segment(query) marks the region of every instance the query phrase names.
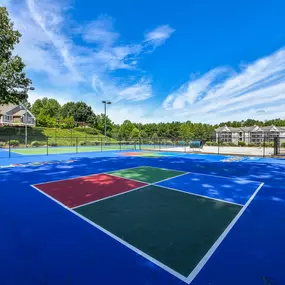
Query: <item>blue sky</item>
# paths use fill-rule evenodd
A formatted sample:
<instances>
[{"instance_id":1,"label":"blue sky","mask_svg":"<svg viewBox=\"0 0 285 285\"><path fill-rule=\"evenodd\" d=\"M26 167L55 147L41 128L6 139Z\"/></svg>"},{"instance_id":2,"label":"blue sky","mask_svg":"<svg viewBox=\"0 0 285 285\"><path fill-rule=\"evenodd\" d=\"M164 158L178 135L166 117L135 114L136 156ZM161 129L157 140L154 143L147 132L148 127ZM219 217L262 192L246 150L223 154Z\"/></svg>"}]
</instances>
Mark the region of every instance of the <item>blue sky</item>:
<instances>
[{"instance_id":1,"label":"blue sky","mask_svg":"<svg viewBox=\"0 0 285 285\"><path fill-rule=\"evenodd\" d=\"M127 119L137 122L183 121L190 120L197 122L216 123L229 120L285 118L285 2L280 0L266 1L189 1L185 0L169 1L138 1L124 0L120 1L64 0L0 0L0 5L6 5L16 28L23 34L21 42L15 49L15 53L19 54L27 65L26 71L36 89L29 97L32 102L39 98L48 97L57 99L62 104L68 101L84 101L91 106L97 114L103 111L102 99L107 99L113 102L109 109L109 115L114 122L119 123Z\"/></svg>"}]
</instances>

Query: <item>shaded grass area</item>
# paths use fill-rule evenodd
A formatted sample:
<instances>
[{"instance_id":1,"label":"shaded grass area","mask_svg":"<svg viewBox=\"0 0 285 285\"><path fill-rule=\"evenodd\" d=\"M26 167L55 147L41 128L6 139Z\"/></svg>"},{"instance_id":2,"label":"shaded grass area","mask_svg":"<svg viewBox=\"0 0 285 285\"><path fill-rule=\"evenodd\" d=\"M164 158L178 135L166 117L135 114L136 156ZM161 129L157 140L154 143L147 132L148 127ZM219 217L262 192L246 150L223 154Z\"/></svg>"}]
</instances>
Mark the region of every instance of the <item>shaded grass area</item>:
<instances>
[{"instance_id":1,"label":"shaded grass area","mask_svg":"<svg viewBox=\"0 0 285 285\"><path fill-rule=\"evenodd\" d=\"M235 205L182 193L155 186L148 186L138 190L85 206L76 209L76 211L152 257L183 275L187 277L240 210L240 206Z\"/></svg>"}]
</instances>

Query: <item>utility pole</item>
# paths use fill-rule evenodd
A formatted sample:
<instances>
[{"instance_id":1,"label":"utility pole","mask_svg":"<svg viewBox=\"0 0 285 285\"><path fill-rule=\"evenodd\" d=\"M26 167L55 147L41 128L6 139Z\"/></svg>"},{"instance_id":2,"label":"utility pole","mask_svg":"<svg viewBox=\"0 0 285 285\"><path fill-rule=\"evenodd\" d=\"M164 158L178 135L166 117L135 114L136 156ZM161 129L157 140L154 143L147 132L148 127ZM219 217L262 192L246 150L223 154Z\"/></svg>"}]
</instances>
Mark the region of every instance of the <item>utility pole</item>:
<instances>
[{"instance_id":1,"label":"utility pole","mask_svg":"<svg viewBox=\"0 0 285 285\"><path fill-rule=\"evenodd\" d=\"M109 101L102 101L102 102L104 105L104 116L105 114L104 119L104 132L105 140L106 142L106 138L107 124L106 118L107 114L106 116L107 110L107 104L109 105L112 103Z\"/></svg>"},{"instance_id":2,"label":"utility pole","mask_svg":"<svg viewBox=\"0 0 285 285\"><path fill-rule=\"evenodd\" d=\"M25 106L25 146L27 149L28 139L28 130L27 132L28 116L27 107L28 101L27 102L28 97L28 91L30 90L32 91L36 89L33 87L25 87L26 99L24 106Z\"/></svg>"}]
</instances>

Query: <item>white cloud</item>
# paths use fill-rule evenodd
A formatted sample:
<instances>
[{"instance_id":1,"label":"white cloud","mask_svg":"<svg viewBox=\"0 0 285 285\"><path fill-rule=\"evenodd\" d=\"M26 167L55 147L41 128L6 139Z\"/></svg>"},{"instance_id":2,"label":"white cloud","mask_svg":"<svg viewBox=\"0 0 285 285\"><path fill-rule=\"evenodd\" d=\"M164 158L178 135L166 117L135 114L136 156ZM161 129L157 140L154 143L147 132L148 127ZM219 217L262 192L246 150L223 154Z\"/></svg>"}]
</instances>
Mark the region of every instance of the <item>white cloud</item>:
<instances>
[{"instance_id":1,"label":"white cloud","mask_svg":"<svg viewBox=\"0 0 285 285\"><path fill-rule=\"evenodd\" d=\"M177 117L187 119L215 122L223 120L231 120L234 118L238 120L245 119L251 116L252 117L262 116L267 117L272 109L272 104L276 107L280 106L280 103L285 101L285 48L245 66L239 73L235 73L232 69L224 67L217 68L210 71L197 79L191 80L183 85L177 90L169 95L164 101L162 105L163 108L174 113L178 113ZM256 110L264 109L265 113L257 113Z\"/></svg>"},{"instance_id":2,"label":"white cloud","mask_svg":"<svg viewBox=\"0 0 285 285\"><path fill-rule=\"evenodd\" d=\"M146 79L142 79L134 84L128 85L117 83L112 80L106 79L103 81L98 75L94 75L92 82L93 89L95 90L97 96L106 98L114 102L127 101L131 101L135 102L139 101L143 101L152 97L152 89L150 81Z\"/></svg>"},{"instance_id":3,"label":"white cloud","mask_svg":"<svg viewBox=\"0 0 285 285\"><path fill-rule=\"evenodd\" d=\"M172 34L175 30L168 25L162 25L149 32L145 34L145 42L149 43L156 47L162 45Z\"/></svg>"},{"instance_id":4,"label":"white cloud","mask_svg":"<svg viewBox=\"0 0 285 285\"><path fill-rule=\"evenodd\" d=\"M97 43L101 45L108 46L112 46L115 42L120 36L119 33L115 32L113 26L113 20L111 17L102 15L95 21L88 24L84 30L82 36L85 41L90 42Z\"/></svg>"}]
</instances>

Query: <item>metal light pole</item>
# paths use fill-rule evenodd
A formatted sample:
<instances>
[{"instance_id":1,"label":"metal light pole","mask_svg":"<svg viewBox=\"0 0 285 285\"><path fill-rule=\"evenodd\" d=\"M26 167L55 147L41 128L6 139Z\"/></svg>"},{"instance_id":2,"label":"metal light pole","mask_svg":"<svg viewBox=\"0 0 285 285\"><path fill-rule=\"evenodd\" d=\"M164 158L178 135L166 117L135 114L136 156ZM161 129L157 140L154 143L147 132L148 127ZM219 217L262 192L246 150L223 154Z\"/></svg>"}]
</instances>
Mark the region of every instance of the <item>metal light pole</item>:
<instances>
[{"instance_id":1,"label":"metal light pole","mask_svg":"<svg viewBox=\"0 0 285 285\"><path fill-rule=\"evenodd\" d=\"M28 87L30 88L25 87L25 91L27 96L26 98L25 107L25 147L27 148L28 139L27 124L27 117L28 119L27 113L28 115L27 110L27 106L28 100L27 102L28 95L28 91L30 90L32 91L36 89L33 87Z\"/></svg>"},{"instance_id":2,"label":"metal light pole","mask_svg":"<svg viewBox=\"0 0 285 285\"><path fill-rule=\"evenodd\" d=\"M107 124L106 118L107 106L107 104L109 105L112 103L109 101L102 101L102 102L104 105L104 112L105 116L104 120L105 118L104 123L104 129L105 141L106 139Z\"/></svg>"}]
</instances>

